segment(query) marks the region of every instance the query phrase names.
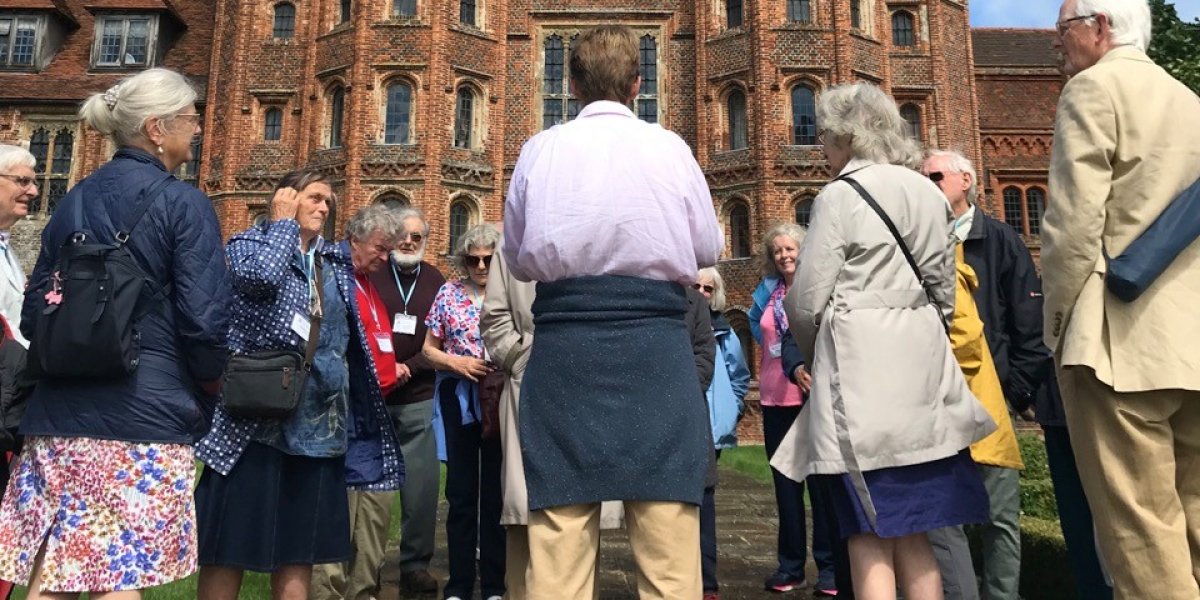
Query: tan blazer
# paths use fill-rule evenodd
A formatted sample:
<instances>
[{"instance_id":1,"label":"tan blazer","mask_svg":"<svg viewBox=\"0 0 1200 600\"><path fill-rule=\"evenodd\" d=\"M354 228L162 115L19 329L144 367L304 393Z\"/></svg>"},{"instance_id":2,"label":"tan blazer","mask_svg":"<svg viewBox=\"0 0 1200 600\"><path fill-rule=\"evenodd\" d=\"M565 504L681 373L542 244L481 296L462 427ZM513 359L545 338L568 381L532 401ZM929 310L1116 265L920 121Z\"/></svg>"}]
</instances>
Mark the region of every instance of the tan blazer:
<instances>
[{"instance_id":1,"label":"tan blazer","mask_svg":"<svg viewBox=\"0 0 1200 600\"><path fill-rule=\"evenodd\" d=\"M493 255L480 324L481 332L486 347L493 361L508 373L500 404L503 502L501 520L502 525L526 525L528 518L528 501L519 435L519 398L522 379L532 345L534 325L531 309L535 294L535 283L517 281L509 271L498 246ZM623 510L621 503L607 502L602 505L601 528L614 529L622 526Z\"/></svg>"},{"instance_id":2,"label":"tan blazer","mask_svg":"<svg viewBox=\"0 0 1200 600\"><path fill-rule=\"evenodd\" d=\"M794 281L784 301L790 328L812 369L813 385L808 403L782 441L771 465L797 482L811 474L860 473L884 468L919 464L950 457L991 433L996 427L980 402L973 396L956 361L942 321L953 315L955 296L955 239L951 232L952 215L947 200L931 181L910 169L855 160L843 172L866 167L853 175L872 195L895 223L944 311L940 313L930 305L915 275L883 222L846 182L829 183L815 200L812 223L801 247ZM863 498L863 505L871 516L870 498Z\"/></svg>"},{"instance_id":3,"label":"tan blazer","mask_svg":"<svg viewBox=\"0 0 1200 600\"><path fill-rule=\"evenodd\" d=\"M1046 343L1060 364L1092 367L1097 378L1121 393L1171 388L1200 390L1200 241L1189 246L1141 297L1128 304L1105 291L1103 249L1115 257L1140 235L1183 189L1200 178L1200 98L1133 47L1120 47L1109 52L1099 63L1075 76L1064 88L1058 105L1050 175L1050 197L1042 228L1042 257Z\"/></svg>"}]
</instances>

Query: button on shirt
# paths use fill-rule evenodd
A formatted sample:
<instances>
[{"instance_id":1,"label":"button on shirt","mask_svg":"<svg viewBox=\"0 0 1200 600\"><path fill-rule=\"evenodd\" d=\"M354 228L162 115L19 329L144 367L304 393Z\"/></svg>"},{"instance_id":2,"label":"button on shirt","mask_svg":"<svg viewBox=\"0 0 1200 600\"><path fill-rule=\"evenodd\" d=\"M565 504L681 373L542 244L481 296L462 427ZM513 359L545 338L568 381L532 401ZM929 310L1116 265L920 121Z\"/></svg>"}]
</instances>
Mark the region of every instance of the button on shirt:
<instances>
[{"instance_id":1,"label":"button on shirt","mask_svg":"<svg viewBox=\"0 0 1200 600\"><path fill-rule=\"evenodd\" d=\"M608 100L588 103L575 119L540 133L525 143L515 168L506 201L503 251L511 272L519 280L549 282L578 276L619 275L694 284L698 269L716 263L723 243L705 177L686 143L675 133L637 119L628 107Z\"/></svg>"}]
</instances>

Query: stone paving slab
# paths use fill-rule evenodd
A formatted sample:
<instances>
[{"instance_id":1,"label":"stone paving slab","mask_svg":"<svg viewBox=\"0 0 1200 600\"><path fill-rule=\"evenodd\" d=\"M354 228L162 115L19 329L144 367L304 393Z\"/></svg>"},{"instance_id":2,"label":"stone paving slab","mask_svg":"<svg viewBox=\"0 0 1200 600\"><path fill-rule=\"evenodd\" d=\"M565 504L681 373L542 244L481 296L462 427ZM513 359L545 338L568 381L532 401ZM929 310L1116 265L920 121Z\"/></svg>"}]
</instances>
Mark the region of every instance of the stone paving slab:
<instances>
[{"instance_id":1,"label":"stone paving slab","mask_svg":"<svg viewBox=\"0 0 1200 600\"><path fill-rule=\"evenodd\" d=\"M811 590L782 594L769 593L762 589L763 580L777 567L775 555L776 523L772 486L722 467L717 494L718 569L722 600L736 600L774 598L793 600L810 600ZM605 600L636 600L636 570L625 531L604 531L601 540L600 599ZM444 583L447 576L444 522L446 507L444 498L439 505L438 548L430 571ZM384 566L383 584L377 600L400 600L398 567L393 561ZM814 582L816 578L815 567L809 559L807 580ZM395 540L387 553L393 560L396 555Z\"/></svg>"}]
</instances>

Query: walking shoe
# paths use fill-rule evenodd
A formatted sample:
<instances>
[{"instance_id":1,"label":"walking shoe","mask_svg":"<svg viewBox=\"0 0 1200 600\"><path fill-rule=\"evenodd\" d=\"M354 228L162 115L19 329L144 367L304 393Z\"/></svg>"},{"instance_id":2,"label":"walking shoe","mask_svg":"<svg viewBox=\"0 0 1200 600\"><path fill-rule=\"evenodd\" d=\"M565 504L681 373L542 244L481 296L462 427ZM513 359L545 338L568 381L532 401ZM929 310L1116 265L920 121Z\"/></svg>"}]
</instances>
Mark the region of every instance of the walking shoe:
<instances>
[{"instance_id":1,"label":"walking shoe","mask_svg":"<svg viewBox=\"0 0 1200 600\"><path fill-rule=\"evenodd\" d=\"M765 581L765 589L772 592L783 593L794 591L805 587L806 583L803 577L798 577L779 572L776 572Z\"/></svg>"},{"instance_id":2,"label":"walking shoe","mask_svg":"<svg viewBox=\"0 0 1200 600\"><path fill-rule=\"evenodd\" d=\"M438 591L438 581L426 569L421 569L401 573L400 586L401 591L407 594L436 594Z\"/></svg>"},{"instance_id":3,"label":"walking shoe","mask_svg":"<svg viewBox=\"0 0 1200 600\"><path fill-rule=\"evenodd\" d=\"M708 591L704 592L702 600L720 600L718 592L714 591Z\"/></svg>"},{"instance_id":4,"label":"walking shoe","mask_svg":"<svg viewBox=\"0 0 1200 600\"><path fill-rule=\"evenodd\" d=\"M503 596L498 595L489 596L487 600L503 600Z\"/></svg>"},{"instance_id":5,"label":"walking shoe","mask_svg":"<svg viewBox=\"0 0 1200 600\"><path fill-rule=\"evenodd\" d=\"M838 597L838 589L831 587L819 587L814 591L814 595L820 597Z\"/></svg>"}]
</instances>

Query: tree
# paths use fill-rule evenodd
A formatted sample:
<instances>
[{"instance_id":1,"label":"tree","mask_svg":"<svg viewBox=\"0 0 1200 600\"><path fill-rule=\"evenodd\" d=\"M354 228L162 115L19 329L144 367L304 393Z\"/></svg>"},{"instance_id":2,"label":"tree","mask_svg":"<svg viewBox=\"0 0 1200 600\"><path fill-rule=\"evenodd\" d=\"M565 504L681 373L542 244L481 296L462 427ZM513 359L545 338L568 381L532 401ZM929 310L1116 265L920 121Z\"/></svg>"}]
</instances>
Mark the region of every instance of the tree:
<instances>
[{"instance_id":1,"label":"tree","mask_svg":"<svg viewBox=\"0 0 1200 600\"><path fill-rule=\"evenodd\" d=\"M1158 64L1194 91L1200 94L1200 18L1189 23L1180 19L1173 3L1166 0L1150 0L1153 20L1153 39L1147 54Z\"/></svg>"}]
</instances>

